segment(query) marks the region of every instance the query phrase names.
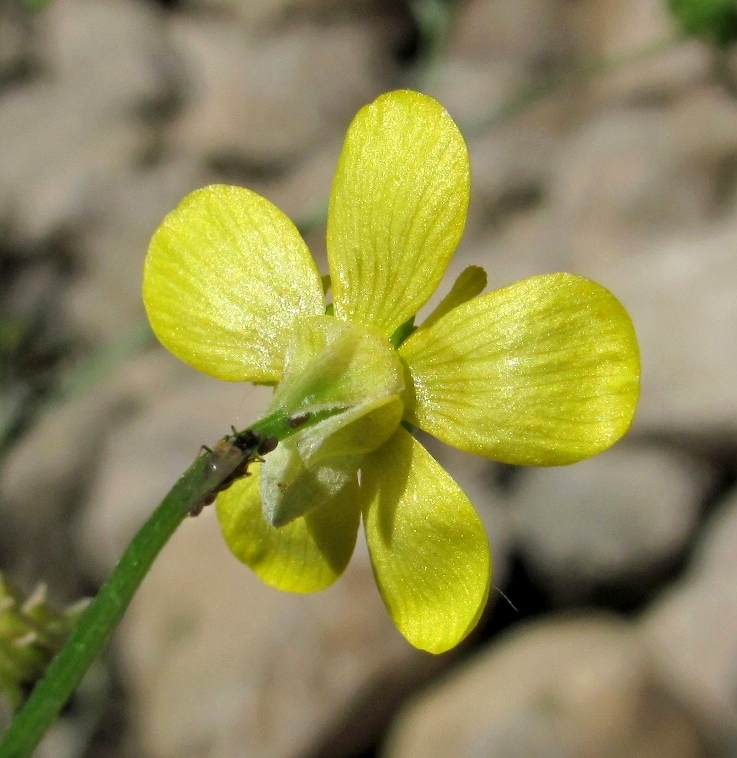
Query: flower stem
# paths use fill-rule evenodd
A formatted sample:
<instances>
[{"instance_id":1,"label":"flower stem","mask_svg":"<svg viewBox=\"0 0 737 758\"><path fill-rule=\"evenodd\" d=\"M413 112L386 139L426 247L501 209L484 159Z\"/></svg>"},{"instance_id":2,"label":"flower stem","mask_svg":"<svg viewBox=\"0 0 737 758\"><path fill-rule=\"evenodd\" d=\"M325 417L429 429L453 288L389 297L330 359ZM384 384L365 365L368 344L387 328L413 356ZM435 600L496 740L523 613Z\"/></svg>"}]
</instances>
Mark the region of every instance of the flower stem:
<instances>
[{"instance_id":1,"label":"flower stem","mask_svg":"<svg viewBox=\"0 0 737 758\"><path fill-rule=\"evenodd\" d=\"M195 514L232 480L230 471L219 472L212 462L217 454L217 450L197 457L131 541L114 569L82 616L62 648L0 739L0 758L23 758L30 755L69 698L119 622L155 558L179 525L189 513ZM281 441L295 432L345 410L339 407L316 414L289 417L278 411L269 415L249 428L262 439L274 437ZM245 451L242 470L258 456L257 451Z\"/></svg>"}]
</instances>

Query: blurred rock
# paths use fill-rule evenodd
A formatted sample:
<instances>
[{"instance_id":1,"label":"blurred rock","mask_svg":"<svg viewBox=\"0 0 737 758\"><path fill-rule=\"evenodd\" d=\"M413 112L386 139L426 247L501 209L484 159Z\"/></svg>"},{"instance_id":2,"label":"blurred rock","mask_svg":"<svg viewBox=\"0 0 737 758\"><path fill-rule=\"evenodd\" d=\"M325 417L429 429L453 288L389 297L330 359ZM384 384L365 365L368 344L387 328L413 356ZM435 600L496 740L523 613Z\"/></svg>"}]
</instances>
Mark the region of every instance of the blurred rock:
<instances>
[{"instance_id":1,"label":"blurred rock","mask_svg":"<svg viewBox=\"0 0 737 758\"><path fill-rule=\"evenodd\" d=\"M154 104L166 95L170 80L165 56L168 48L162 42L163 18L155 9L155 5L134 0L66 0L62 3L50 3L44 13L48 37L44 48L51 77L85 103L93 103L101 114L111 108L128 108L130 116L135 108Z\"/></svg>"},{"instance_id":2,"label":"blurred rock","mask_svg":"<svg viewBox=\"0 0 737 758\"><path fill-rule=\"evenodd\" d=\"M711 519L702 535L689 570L680 582L658 600L642 619L643 630L661 669L663 678L674 692L700 717L705 733L710 734L715 742L715 755L732 755L737 744L737 581L737 493L732 492Z\"/></svg>"},{"instance_id":3,"label":"blurred rock","mask_svg":"<svg viewBox=\"0 0 737 758\"><path fill-rule=\"evenodd\" d=\"M555 163L557 139L551 124L546 121L536 125L514 121L469 139L472 173L472 191L465 237L449 267L449 277L457 276L463 268L471 264L480 265L487 271L490 291L535 275L552 272L570 270L571 251L560 242L558 218L550 203L552 169Z\"/></svg>"},{"instance_id":4,"label":"blurred rock","mask_svg":"<svg viewBox=\"0 0 737 758\"><path fill-rule=\"evenodd\" d=\"M186 9L196 15L203 13L210 13L228 25L235 24L254 35L262 33L285 19L288 15L290 9L294 4L294 0L192 0L188 0L185 5Z\"/></svg>"},{"instance_id":5,"label":"blurred rock","mask_svg":"<svg viewBox=\"0 0 737 758\"><path fill-rule=\"evenodd\" d=\"M304 17L332 17L358 13L362 14L388 12L393 9L382 6L382 0L186 0L185 7L189 10L212 12L222 18L229 17L254 36L265 33Z\"/></svg>"},{"instance_id":6,"label":"blurred rock","mask_svg":"<svg viewBox=\"0 0 737 758\"><path fill-rule=\"evenodd\" d=\"M645 647L629 625L606 617L583 617L539 622L514 631L463 666L399 714L386 753L389 758L445 758L449 756L493 756L497 758L527 758L531 756L559 756L569 758L610 758L615 755L643 758L700 758L706 754L692 718L665 692L654 677Z\"/></svg>"},{"instance_id":7,"label":"blurred rock","mask_svg":"<svg viewBox=\"0 0 737 758\"><path fill-rule=\"evenodd\" d=\"M12 449L4 461L0 483L0 508L16 509L31 523L42 521L69 504L62 494L67 491L79 494L85 480L94 474L104 455L103 441L109 436L116 436L121 420L125 423L131 415L180 383L183 373L190 377L197 374L161 348L126 359L125 365L96 365L96 376L77 375L77 383L68 386L71 397L58 399Z\"/></svg>"},{"instance_id":8,"label":"blurred rock","mask_svg":"<svg viewBox=\"0 0 737 758\"><path fill-rule=\"evenodd\" d=\"M87 345L109 344L119 339L121 331L145 320L141 291L143 264L151 236L167 214L191 191L212 182L212 178L195 160L165 156L151 165L122 167L116 174L99 187L95 197L87 198L85 205L91 218L79 232L74 249L81 271L61 292L60 312L66 332Z\"/></svg>"},{"instance_id":9,"label":"blurred rock","mask_svg":"<svg viewBox=\"0 0 737 758\"><path fill-rule=\"evenodd\" d=\"M32 80L27 86L0 93L0 166L0 218L7 227L8 236L19 249L26 249L55 235L66 233L86 219L88 211L85 203L110 177L134 162L150 141L142 116L142 110L170 97L168 83L160 57L162 48L158 17L142 3L125 0L72 0L51 4L45 14L47 32L38 45L44 50L46 74Z\"/></svg>"},{"instance_id":10,"label":"blurred rock","mask_svg":"<svg viewBox=\"0 0 737 758\"><path fill-rule=\"evenodd\" d=\"M77 590L73 576L78 567L70 553L73 549L69 519L85 504L100 467L104 464L107 441L117 437L119 429L133 413L137 412L161 392L167 392L179 382L183 371L194 373L161 349L125 361L125 365L96 365L94 370L103 372L86 389L83 385L91 376L78 375L76 384L70 386L71 398L57 400L8 453L0 473L0 521L3 530L0 542L9 556L17 553L18 573L28 577L29 584L46 579L62 597L67 589L73 597Z\"/></svg>"},{"instance_id":11,"label":"blurred rock","mask_svg":"<svg viewBox=\"0 0 737 758\"><path fill-rule=\"evenodd\" d=\"M709 47L689 42L546 92L556 77L582 73L592 61L621 59L670 35L673 28L662 0L468 0L453 3L449 42L428 71L417 65L407 3L390 0L55 0L30 17L19 0L0 0L0 318L49 316L44 328L70 349L59 365L100 347L102 378L82 395L55 406L5 458L0 485L0 562L18 578L49 579L54 596L68 600L106 574L130 537L204 444L252 421L262 403L249 387L205 380L157 347L123 363L107 354L143 318L140 296L141 267L150 234L187 192L214 180L244 184L264 194L304 226L324 271L324 232L320 225L344 131L357 109L381 91L408 85L430 90L458 120L471 149L473 188L467 235L449 270L450 279L470 263L486 266L492 288L545 271L568 270L599 280L621 299L633 316L643 351L643 393L631 438L601 458L566 469L514 471L428 443L485 519L495 555L495 584L506 589L513 556L513 587L528 586L519 614L540 612L543 603L638 600L649 608L633 627L607 619L548 621L509 634L398 724L392 755L669 757L737 754L734 500L723 502L683 578L661 597L663 577L696 541L712 468L684 452L695 451L717 471L718 482L731 481L737 426L737 266L737 105L714 70ZM157 562L118 638L125 689L112 708L107 695L92 694L94 718L68 713L44 755L239 756L348 755L381 743L381 726L417 679L458 659L417 655L399 638L375 592L362 542L346 577L318 597L292 597L265 588L226 551L210 510L186 522ZM2 384L2 408L24 401L23 386ZM95 728L107 708L114 723Z\"/></svg>"},{"instance_id":12,"label":"blurred rock","mask_svg":"<svg viewBox=\"0 0 737 758\"><path fill-rule=\"evenodd\" d=\"M35 52L33 42L34 25L30 13L23 8L20 3L4 1L0 5L0 88L30 74L35 61Z\"/></svg>"},{"instance_id":13,"label":"blurred rock","mask_svg":"<svg viewBox=\"0 0 737 758\"><path fill-rule=\"evenodd\" d=\"M508 60L488 65L481 63L450 58L439 65L428 87L421 88L441 102L461 128L467 127L469 135L482 128L497 112L503 105L527 84L528 77Z\"/></svg>"},{"instance_id":14,"label":"blurred rock","mask_svg":"<svg viewBox=\"0 0 737 758\"><path fill-rule=\"evenodd\" d=\"M708 468L694 460L666 449L629 446L621 443L609 451L571 466L531 469L521 481L511 500L511 510L514 534L525 561L539 584L546 587L563 603L587 599L595 589L625 585L637 577L636 587L640 596L675 563L692 533L710 480Z\"/></svg>"},{"instance_id":15,"label":"blurred rock","mask_svg":"<svg viewBox=\"0 0 737 758\"><path fill-rule=\"evenodd\" d=\"M451 22L450 35L444 55L431 72L429 93L437 96L470 137L492 125L496 126L500 116L514 102L554 71L554 63L560 52L561 28L557 21L556 4L543 0L518 3L513 0L471 0L460 4ZM567 106L563 98L558 98L543 120L551 121ZM537 109L534 119L541 114ZM551 107L549 99L545 106Z\"/></svg>"},{"instance_id":16,"label":"blurred rock","mask_svg":"<svg viewBox=\"0 0 737 758\"><path fill-rule=\"evenodd\" d=\"M85 198L93 194L106 177L116 174L144 149L148 138L140 125L123 118L117 112L101 129L98 116L81 104L70 105L77 97L41 83L32 90L24 89L3 96L0 111L0 132L5 137L0 142L0 161L4 168L0 182L0 216L7 227L9 240L18 251L31 250L55 236L59 236L83 222L86 213Z\"/></svg>"},{"instance_id":17,"label":"blurred rock","mask_svg":"<svg viewBox=\"0 0 737 758\"><path fill-rule=\"evenodd\" d=\"M634 426L635 431L668 435L679 434L707 441L734 440L737 428L737 352L724 342L724 335L737 332L737 222L736 218L689 233L674 234L659 242L642 243L617 261L593 262L586 268L587 274L612 290L627 308L635 323L642 359L642 391Z\"/></svg>"},{"instance_id":18,"label":"blurred rock","mask_svg":"<svg viewBox=\"0 0 737 758\"><path fill-rule=\"evenodd\" d=\"M665 229L691 231L707 220L734 208L735 188L729 156L737 149L737 104L716 91L696 95L671 108L643 107L602 111L570 134L565 148L557 154L558 161L554 180L555 238L572 249L575 265L582 269L600 260L623 257L642 249L644 237L658 237Z\"/></svg>"},{"instance_id":19,"label":"blurred rock","mask_svg":"<svg viewBox=\"0 0 737 758\"><path fill-rule=\"evenodd\" d=\"M340 134L311 150L291 166L289 171L278 176L266 177L247 182L247 186L270 200L298 225L300 229L309 233L314 232L318 235L318 244L309 246L318 261L321 272L327 272L327 262L319 257L325 246L325 223L327 216L327 205L338 160L342 146L344 135Z\"/></svg>"},{"instance_id":20,"label":"blurred rock","mask_svg":"<svg viewBox=\"0 0 737 758\"><path fill-rule=\"evenodd\" d=\"M374 22L294 26L271 38L254 40L243 29L197 18L178 17L170 25L169 31L174 44L179 51L191 94L173 132L173 141L179 148L201 154L214 165L234 164L257 174L281 171L305 149L336 133L341 133L358 108L373 98L381 88L377 74L385 57L388 29L379 19Z\"/></svg>"},{"instance_id":21,"label":"blurred rock","mask_svg":"<svg viewBox=\"0 0 737 758\"><path fill-rule=\"evenodd\" d=\"M452 33L447 52L448 57L479 62L508 60L527 67L539 65L558 44L560 28L556 23L557 10L556 3L548 0L531 0L523 4L510 0L466 0L458 10L453 21Z\"/></svg>"},{"instance_id":22,"label":"blurred rock","mask_svg":"<svg viewBox=\"0 0 737 758\"><path fill-rule=\"evenodd\" d=\"M123 674L131 693L131 717L141 754L153 758L196 755L200 758L232 758L248 755L270 758L304 755L340 722L368 691L391 704L397 693L441 659L415 651L398 635L378 595L361 534L356 553L346 573L333 587L316 595L291 595L265 586L229 553L211 508L183 524L160 556L135 599L118 635ZM354 728L346 736L345 755L354 753L366 735ZM371 722L375 714L365 711L363 722Z\"/></svg>"},{"instance_id":23,"label":"blurred rock","mask_svg":"<svg viewBox=\"0 0 737 758\"><path fill-rule=\"evenodd\" d=\"M10 451L4 463L0 480L0 522L2 526L0 549L6 565L14 565L16 574L31 583L45 580L62 596L70 598L80 591L76 579L74 562L70 559L69 518L88 484L88 478L98 463L98 449L105 432L110 410L104 397L80 397L50 410Z\"/></svg>"},{"instance_id":24,"label":"blurred rock","mask_svg":"<svg viewBox=\"0 0 737 758\"><path fill-rule=\"evenodd\" d=\"M69 401L50 410L13 448L4 463L2 480L0 478L0 507L8 513L14 511L22 513L23 520L30 525L40 526L56 512L57 517L69 507L69 499L78 489L89 471L88 461L95 456L104 432L106 417L110 413L109 398L93 395L86 395Z\"/></svg>"},{"instance_id":25,"label":"blurred rock","mask_svg":"<svg viewBox=\"0 0 737 758\"><path fill-rule=\"evenodd\" d=\"M550 179L550 171L554 158L551 152L555 139L550 124L523 124L515 123L500 123L496 128L470 135L468 140L469 150L473 172L473 193L471 199L471 210L476 209L482 213L487 226L493 226L497 232L503 220L503 209L512 210L510 199L536 193L542 194L543 189Z\"/></svg>"},{"instance_id":26,"label":"blurred rock","mask_svg":"<svg viewBox=\"0 0 737 758\"><path fill-rule=\"evenodd\" d=\"M613 66L604 76L592 77L585 89L596 103L611 102L616 99L632 101L669 97L688 87L699 83L709 74L710 56L707 46L678 40L678 31L668 11L667 3L660 0L595 0L571 6L565 21L570 51L583 66L592 61L606 60L621 63Z\"/></svg>"}]
</instances>

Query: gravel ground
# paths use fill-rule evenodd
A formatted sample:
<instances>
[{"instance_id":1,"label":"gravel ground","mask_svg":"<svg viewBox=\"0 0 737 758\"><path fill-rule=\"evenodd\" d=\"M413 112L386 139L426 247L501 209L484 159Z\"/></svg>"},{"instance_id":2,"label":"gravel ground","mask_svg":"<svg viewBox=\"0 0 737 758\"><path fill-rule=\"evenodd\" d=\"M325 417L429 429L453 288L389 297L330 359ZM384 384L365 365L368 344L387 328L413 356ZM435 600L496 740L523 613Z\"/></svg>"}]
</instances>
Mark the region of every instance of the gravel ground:
<instances>
[{"instance_id":1,"label":"gravel ground","mask_svg":"<svg viewBox=\"0 0 737 758\"><path fill-rule=\"evenodd\" d=\"M324 217L332 174L346 127L358 108L386 90L408 85L438 97L469 140L473 177L471 217L450 274L472 263L486 267L492 289L537 273L566 270L595 279L615 292L633 316L643 352L642 401L631 434L609 452L577 466L542 470L511 469L435 446L432 450L464 487L486 522L495 556L495 589L477 634L452 653L434 658L410 649L390 623L377 594L364 546L338 584L316 596L285 596L260 584L225 548L211 509L184 524L161 555L108 649L37 753L44 758L183 758L376 756L407 758L564 756L568 758L732 756L737 752L737 255L737 59L698 41L681 41L662 0L180 0L54 0L34 13L18 0L0 0L0 571L27 592L41 580L58 606L95 591L134 532L205 443L254 420L269 395L261 388L220 384L180 364L153 341L140 300L141 268L149 238L161 219L188 191L215 181L241 184L262 193L296 220L320 262L324 255ZM0 703L0 727L10 710Z\"/></svg>"}]
</instances>

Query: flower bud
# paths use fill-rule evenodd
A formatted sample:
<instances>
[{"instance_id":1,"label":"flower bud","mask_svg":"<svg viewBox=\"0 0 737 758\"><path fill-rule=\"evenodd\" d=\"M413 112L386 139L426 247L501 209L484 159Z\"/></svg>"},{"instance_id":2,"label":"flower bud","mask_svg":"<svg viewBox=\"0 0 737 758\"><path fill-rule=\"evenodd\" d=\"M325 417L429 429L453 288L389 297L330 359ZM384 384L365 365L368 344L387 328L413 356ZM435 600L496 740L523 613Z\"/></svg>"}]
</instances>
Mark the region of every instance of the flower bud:
<instances>
[{"instance_id":1,"label":"flower bud","mask_svg":"<svg viewBox=\"0 0 737 758\"><path fill-rule=\"evenodd\" d=\"M46 586L40 583L25 600L18 590L11 585L0 571L0 689L14 708L18 708L36 681L41 678L52 659L62 646L87 604L87 599L76 603L59 613L46 602Z\"/></svg>"}]
</instances>

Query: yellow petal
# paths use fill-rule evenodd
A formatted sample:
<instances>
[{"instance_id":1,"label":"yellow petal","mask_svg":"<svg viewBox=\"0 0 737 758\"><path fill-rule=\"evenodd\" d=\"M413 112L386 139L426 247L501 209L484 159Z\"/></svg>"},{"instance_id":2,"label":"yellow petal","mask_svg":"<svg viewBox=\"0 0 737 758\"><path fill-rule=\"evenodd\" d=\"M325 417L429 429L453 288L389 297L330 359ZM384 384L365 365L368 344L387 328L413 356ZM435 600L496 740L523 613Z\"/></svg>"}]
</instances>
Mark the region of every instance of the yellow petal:
<instances>
[{"instance_id":1,"label":"yellow petal","mask_svg":"<svg viewBox=\"0 0 737 758\"><path fill-rule=\"evenodd\" d=\"M425 95L405 90L387 93L359 111L349 129L333 183L328 216L327 247L336 317L374 327L386 338L421 307L436 288L461 237L466 218L470 179L467 148L454 122L438 102Z\"/></svg>"},{"instance_id":2,"label":"yellow petal","mask_svg":"<svg viewBox=\"0 0 737 758\"><path fill-rule=\"evenodd\" d=\"M237 558L247 565L266 583L278 589L301 593L318 591L332 584L344 570L351 557L355 544L360 515L356 479L347 484L331 501L280 528L271 525L264 519L259 494L259 478L258 467L253 467L254 475L237 481L217 497L217 513L226 543Z\"/></svg>"},{"instance_id":3,"label":"yellow petal","mask_svg":"<svg viewBox=\"0 0 737 758\"><path fill-rule=\"evenodd\" d=\"M220 379L274 382L281 377L287 337L296 316L322 313L324 306L321 279L307 247L292 222L271 203L247 189L216 184L191 193L164 220L151 240L144 268L143 298L152 328L165 347L192 366Z\"/></svg>"},{"instance_id":4,"label":"yellow petal","mask_svg":"<svg viewBox=\"0 0 737 758\"><path fill-rule=\"evenodd\" d=\"M457 645L475 626L486 603L491 575L491 560L488 541L482 523L468 499L452 478L407 431L401 428L384 446L365 457L361 472L361 494L366 535L376 580L385 603L400 632L416 647L434 653L441 653Z\"/></svg>"},{"instance_id":5,"label":"yellow petal","mask_svg":"<svg viewBox=\"0 0 737 758\"><path fill-rule=\"evenodd\" d=\"M406 398L406 419L453 446L508 463L531 465L554 465L572 463L606 449L624 434L631 422L639 394L639 354L633 326L627 312L611 293L594 282L567 273L534 277L477 298L457 307L429 328L417 330L400 348L414 383L414 397Z\"/></svg>"}]
</instances>

